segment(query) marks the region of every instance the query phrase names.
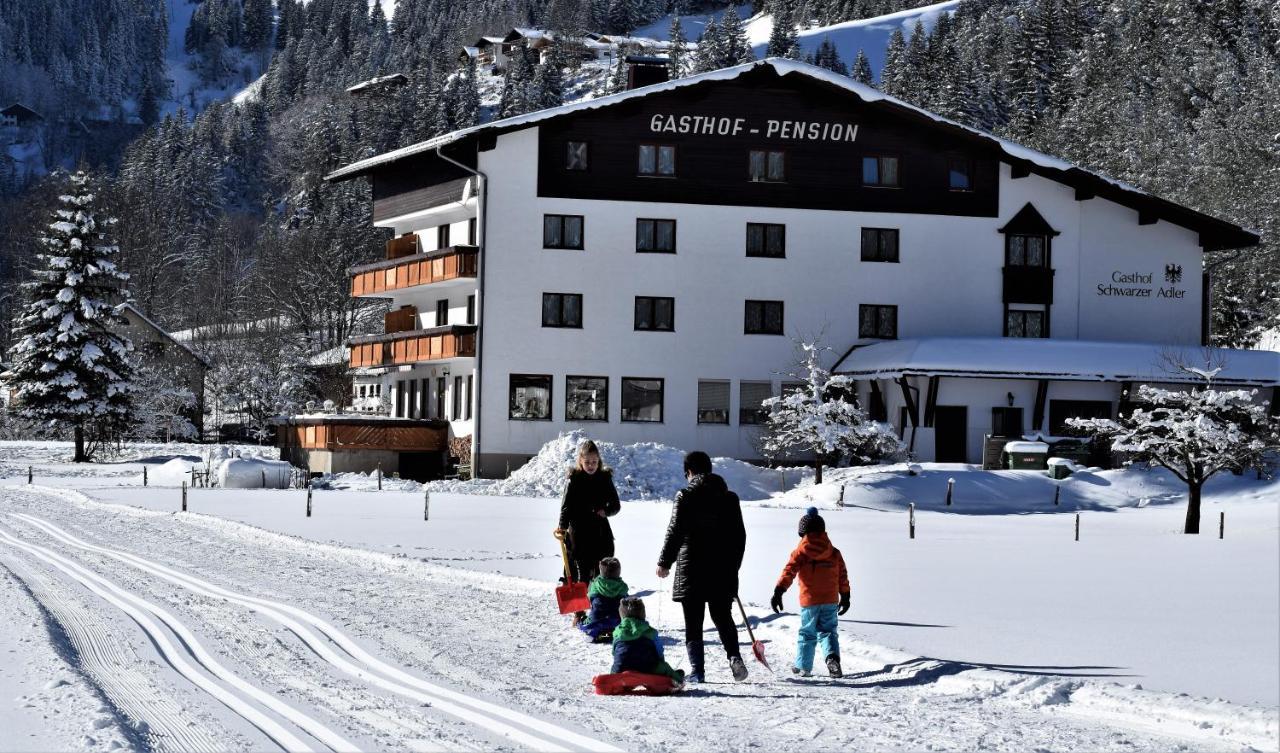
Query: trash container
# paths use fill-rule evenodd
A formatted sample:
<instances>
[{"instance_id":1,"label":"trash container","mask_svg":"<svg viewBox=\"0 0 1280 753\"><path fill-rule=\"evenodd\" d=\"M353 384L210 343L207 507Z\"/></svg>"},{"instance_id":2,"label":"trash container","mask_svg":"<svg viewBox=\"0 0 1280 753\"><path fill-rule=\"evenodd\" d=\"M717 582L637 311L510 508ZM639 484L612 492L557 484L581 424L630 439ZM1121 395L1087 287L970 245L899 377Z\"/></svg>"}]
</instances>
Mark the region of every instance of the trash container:
<instances>
[{"instance_id":1,"label":"trash container","mask_svg":"<svg viewBox=\"0 0 1280 753\"><path fill-rule=\"evenodd\" d=\"M1035 441L1011 441L1004 445L1003 452L1007 459L1007 468L1022 470L1046 470L1049 447L1047 443Z\"/></svg>"},{"instance_id":2,"label":"trash container","mask_svg":"<svg viewBox=\"0 0 1280 753\"><path fill-rule=\"evenodd\" d=\"M1067 478L1072 474L1075 463L1068 459L1055 456L1048 459L1048 475L1055 480L1061 480Z\"/></svg>"}]
</instances>

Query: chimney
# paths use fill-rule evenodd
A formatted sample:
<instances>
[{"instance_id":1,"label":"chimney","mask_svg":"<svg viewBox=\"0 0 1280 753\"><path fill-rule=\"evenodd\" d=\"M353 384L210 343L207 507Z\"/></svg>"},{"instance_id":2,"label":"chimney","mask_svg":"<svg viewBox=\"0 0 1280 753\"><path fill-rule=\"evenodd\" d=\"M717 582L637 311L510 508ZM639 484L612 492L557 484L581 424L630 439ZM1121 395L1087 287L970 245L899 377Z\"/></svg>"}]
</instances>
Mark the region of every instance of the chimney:
<instances>
[{"instance_id":1,"label":"chimney","mask_svg":"<svg viewBox=\"0 0 1280 753\"><path fill-rule=\"evenodd\" d=\"M664 57L633 55L627 55L624 60L627 65L627 86L628 90L665 82L669 80L668 59Z\"/></svg>"}]
</instances>

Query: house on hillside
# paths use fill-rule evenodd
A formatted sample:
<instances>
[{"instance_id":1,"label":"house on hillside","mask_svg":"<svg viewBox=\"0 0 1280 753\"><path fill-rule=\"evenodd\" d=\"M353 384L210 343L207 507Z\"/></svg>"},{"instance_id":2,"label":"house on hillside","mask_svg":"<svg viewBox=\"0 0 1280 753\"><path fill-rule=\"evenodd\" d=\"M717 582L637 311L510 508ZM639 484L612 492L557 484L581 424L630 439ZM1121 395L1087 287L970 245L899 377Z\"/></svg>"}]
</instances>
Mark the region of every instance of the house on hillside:
<instances>
[{"instance_id":1,"label":"house on hillside","mask_svg":"<svg viewBox=\"0 0 1280 753\"><path fill-rule=\"evenodd\" d=\"M1169 365L1166 357L1202 358L1210 332L1203 258L1208 251L1257 248L1258 234L1043 153L948 120L820 67L774 58L478 125L355 162L326 176L330 180L371 179L373 224L393 230L385 260L352 268L352 295L392 300L383 334L352 338L349 366L381 373L392 416L339 426L295 425L290 448L347 457L347 468L374 461L416 476L443 467L454 440L468 440L478 475L491 478L518 467L562 432L588 427L593 437L623 444L650 441L758 462L762 401L794 386L778 376L795 362L795 336L820 331L837 354L825 366L855 382L851 398L897 431L921 461L976 463L1012 438L1061 435L1070 417L1116 417L1140 384L1189 386L1196 378ZM1226 362L1215 383L1248 388L1280 405L1280 353L1218 349L1212 356Z\"/></svg>"},{"instance_id":2,"label":"house on hillside","mask_svg":"<svg viewBox=\"0 0 1280 753\"><path fill-rule=\"evenodd\" d=\"M14 103L0 110L0 128L27 128L36 126L44 121L43 116L36 111L20 103Z\"/></svg>"},{"instance_id":3,"label":"house on hillside","mask_svg":"<svg viewBox=\"0 0 1280 753\"><path fill-rule=\"evenodd\" d=\"M157 361L174 374L196 397L196 404L187 417L196 428L199 434L203 433L205 379L208 365L192 348L176 339L132 304L125 304L120 311L128 323L122 329L121 333L129 338L133 344L135 352L145 359Z\"/></svg>"}]
</instances>

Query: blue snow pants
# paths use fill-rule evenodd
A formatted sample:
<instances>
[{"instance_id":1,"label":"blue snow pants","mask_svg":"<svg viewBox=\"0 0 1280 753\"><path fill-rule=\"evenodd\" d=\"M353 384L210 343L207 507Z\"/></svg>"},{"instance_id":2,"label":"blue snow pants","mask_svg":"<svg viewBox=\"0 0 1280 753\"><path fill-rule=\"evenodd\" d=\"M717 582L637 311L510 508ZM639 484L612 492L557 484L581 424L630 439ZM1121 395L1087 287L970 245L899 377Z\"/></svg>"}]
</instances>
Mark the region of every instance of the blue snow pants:
<instances>
[{"instance_id":1,"label":"blue snow pants","mask_svg":"<svg viewBox=\"0 0 1280 753\"><path fill-rule=\"evenodd\" d=\"M801 624L798 634L798 642L796 662L797 667L807 672L812 672L816 645L820 641L825 656L839 656L838 627L837 610L838 604L834 603L801 607Z\"/></svg>"}]
</instances>

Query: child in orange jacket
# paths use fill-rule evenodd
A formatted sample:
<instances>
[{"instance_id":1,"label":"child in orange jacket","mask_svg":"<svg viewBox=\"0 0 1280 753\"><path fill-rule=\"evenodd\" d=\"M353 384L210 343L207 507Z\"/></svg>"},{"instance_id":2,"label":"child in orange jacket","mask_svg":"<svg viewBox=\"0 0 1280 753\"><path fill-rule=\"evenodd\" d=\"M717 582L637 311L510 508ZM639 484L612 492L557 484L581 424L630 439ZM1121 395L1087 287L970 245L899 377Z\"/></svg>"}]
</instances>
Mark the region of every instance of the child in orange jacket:
<instances>
[{"instance_id":1,"label":"child in orange jacket","mask_svg":"<svg viewBox=\"0 0 1280 753\"><path fill-rule=\"evenodd\" d=\"M833 677L842 677L839 653L837 614L844 615L850 607L850 586L846 567L840 552L831 543L826 533L825 522L815 507L810 507L800 521L798 532L802 540L792 553L776 585L771 605L776 614L783 610L782 595L798 577L800 585L801 625L798 635L797 657L792 672L806 677L811 674L817 641L821 642L829 674Z\"/></svg>"}]
</instances>

